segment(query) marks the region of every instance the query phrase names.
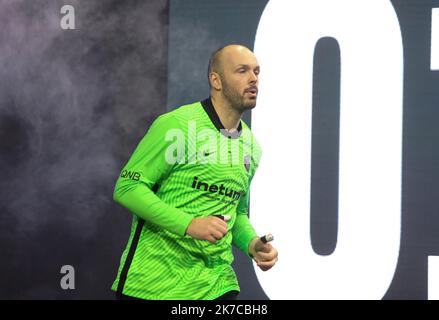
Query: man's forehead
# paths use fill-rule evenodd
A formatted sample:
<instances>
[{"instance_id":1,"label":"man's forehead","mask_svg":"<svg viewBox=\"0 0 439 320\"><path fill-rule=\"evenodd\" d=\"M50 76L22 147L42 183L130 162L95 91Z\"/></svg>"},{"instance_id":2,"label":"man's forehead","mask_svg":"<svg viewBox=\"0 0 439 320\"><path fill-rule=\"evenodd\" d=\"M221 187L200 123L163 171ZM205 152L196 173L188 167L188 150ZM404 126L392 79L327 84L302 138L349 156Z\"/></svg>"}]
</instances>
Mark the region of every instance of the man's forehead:
<instances>
[{"instance_id":1,"label":"man's forehead","mask_svg":"<svg viewBox=\"0 0 439 320\"><path fill-rule=\"evenodd\" d=\"M251 51L247 50L241 50L237 51L234 51L226 53L225 53L223 62L228 65L233 67L244 66L255 67L259 66L257 59L253 53Z\"/></svg>"}]
</instances>

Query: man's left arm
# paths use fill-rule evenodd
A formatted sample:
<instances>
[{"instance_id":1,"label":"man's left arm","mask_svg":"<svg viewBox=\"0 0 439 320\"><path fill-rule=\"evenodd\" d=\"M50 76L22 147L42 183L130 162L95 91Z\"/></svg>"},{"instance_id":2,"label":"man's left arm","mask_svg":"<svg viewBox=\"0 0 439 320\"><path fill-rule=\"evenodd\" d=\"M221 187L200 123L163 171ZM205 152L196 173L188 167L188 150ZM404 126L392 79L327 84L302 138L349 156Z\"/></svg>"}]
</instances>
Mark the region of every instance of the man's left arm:
<instances>
[{"instance_id":1,"label":"man's left arm","mask_svg":"<svg viewBox=\"0 0 439 320\"><path fill-rule=\"evenodd\" d=\"M278 251L269 243L263 243L252 226L248 217L249 197L249 191L240 199L237 209L237 216L232 230L233 244L255 261L261 270L266 271L274 266L278 259Z\"/></svg>"}]
</instances>

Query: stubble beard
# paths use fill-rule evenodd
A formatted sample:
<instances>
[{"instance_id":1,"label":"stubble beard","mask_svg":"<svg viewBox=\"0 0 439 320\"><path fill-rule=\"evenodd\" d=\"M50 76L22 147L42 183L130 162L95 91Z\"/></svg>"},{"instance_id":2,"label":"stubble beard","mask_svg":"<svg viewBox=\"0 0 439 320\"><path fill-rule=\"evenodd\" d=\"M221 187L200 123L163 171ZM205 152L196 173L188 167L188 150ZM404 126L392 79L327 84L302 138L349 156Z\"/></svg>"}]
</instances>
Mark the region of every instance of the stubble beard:
<instances>
[{"instance_id":1,"label":"stubble beard","mask_svg":"<svg viewBox=\"0 0 439 320\"><path fill-rule=\"evenodd\" d=\"M227 80L226 82L223 78L223 94L224 96L227 100L232 108L242 112L253 109L256 105L256 98L252 99L246 99L245 96L245 92L241 93L237 92L239 91L233 88L233 87L228 85Z\"/></svg>"}]
</instances>

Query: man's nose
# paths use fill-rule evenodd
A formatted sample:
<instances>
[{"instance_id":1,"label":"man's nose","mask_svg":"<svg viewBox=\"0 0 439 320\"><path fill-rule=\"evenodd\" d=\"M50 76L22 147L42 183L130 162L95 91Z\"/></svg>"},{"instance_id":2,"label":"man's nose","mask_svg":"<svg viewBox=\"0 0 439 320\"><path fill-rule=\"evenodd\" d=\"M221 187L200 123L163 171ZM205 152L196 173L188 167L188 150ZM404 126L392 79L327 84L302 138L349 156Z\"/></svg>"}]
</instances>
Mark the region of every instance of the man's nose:
<instances>
[{"instance_id":1,"label":"man's nose","mask_svg":"<svg viewBox=\"0 0 439 320\"><path fill-rule=\"evenodd\" d=\"M254 72L250 72L250 83L254 84L257 83L258 79L258 74L257 76Z\"/></svg>"}]
</instances>

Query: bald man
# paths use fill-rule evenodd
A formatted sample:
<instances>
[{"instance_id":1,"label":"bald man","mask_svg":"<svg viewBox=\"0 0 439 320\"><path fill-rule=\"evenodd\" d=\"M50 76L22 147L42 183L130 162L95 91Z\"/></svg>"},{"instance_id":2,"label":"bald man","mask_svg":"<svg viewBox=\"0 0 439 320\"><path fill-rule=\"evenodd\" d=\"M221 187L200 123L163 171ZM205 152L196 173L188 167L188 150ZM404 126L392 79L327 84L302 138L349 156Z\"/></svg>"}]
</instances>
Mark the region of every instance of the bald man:
<instances>
[{"instance_id":1,"label":"bald man","mask_svg":"<svg viewBox=\"0 0 439 320\"><path fill-rule=\"evenodd\" d=\"M210 87L210 98L183 106L157 117L122 170L114 189L114 200L129 210L133 218L131 231L126 248L122 254L118 273L112 287L118 299L170 299L174 300L205 299L236 299L240 289L232 265L233 259L232 245L238 247L264 271L273 267L277 260L278 252L272 245L261 240L248 219L249 193L250 184L258 166L262 151L250 129L242 119L242 114L256 106L258 91L259 64L254 54L246 47L239 45L228 45L215 51L210 58L208 69L208 79Z\"/></svg>"}]
</instances>

